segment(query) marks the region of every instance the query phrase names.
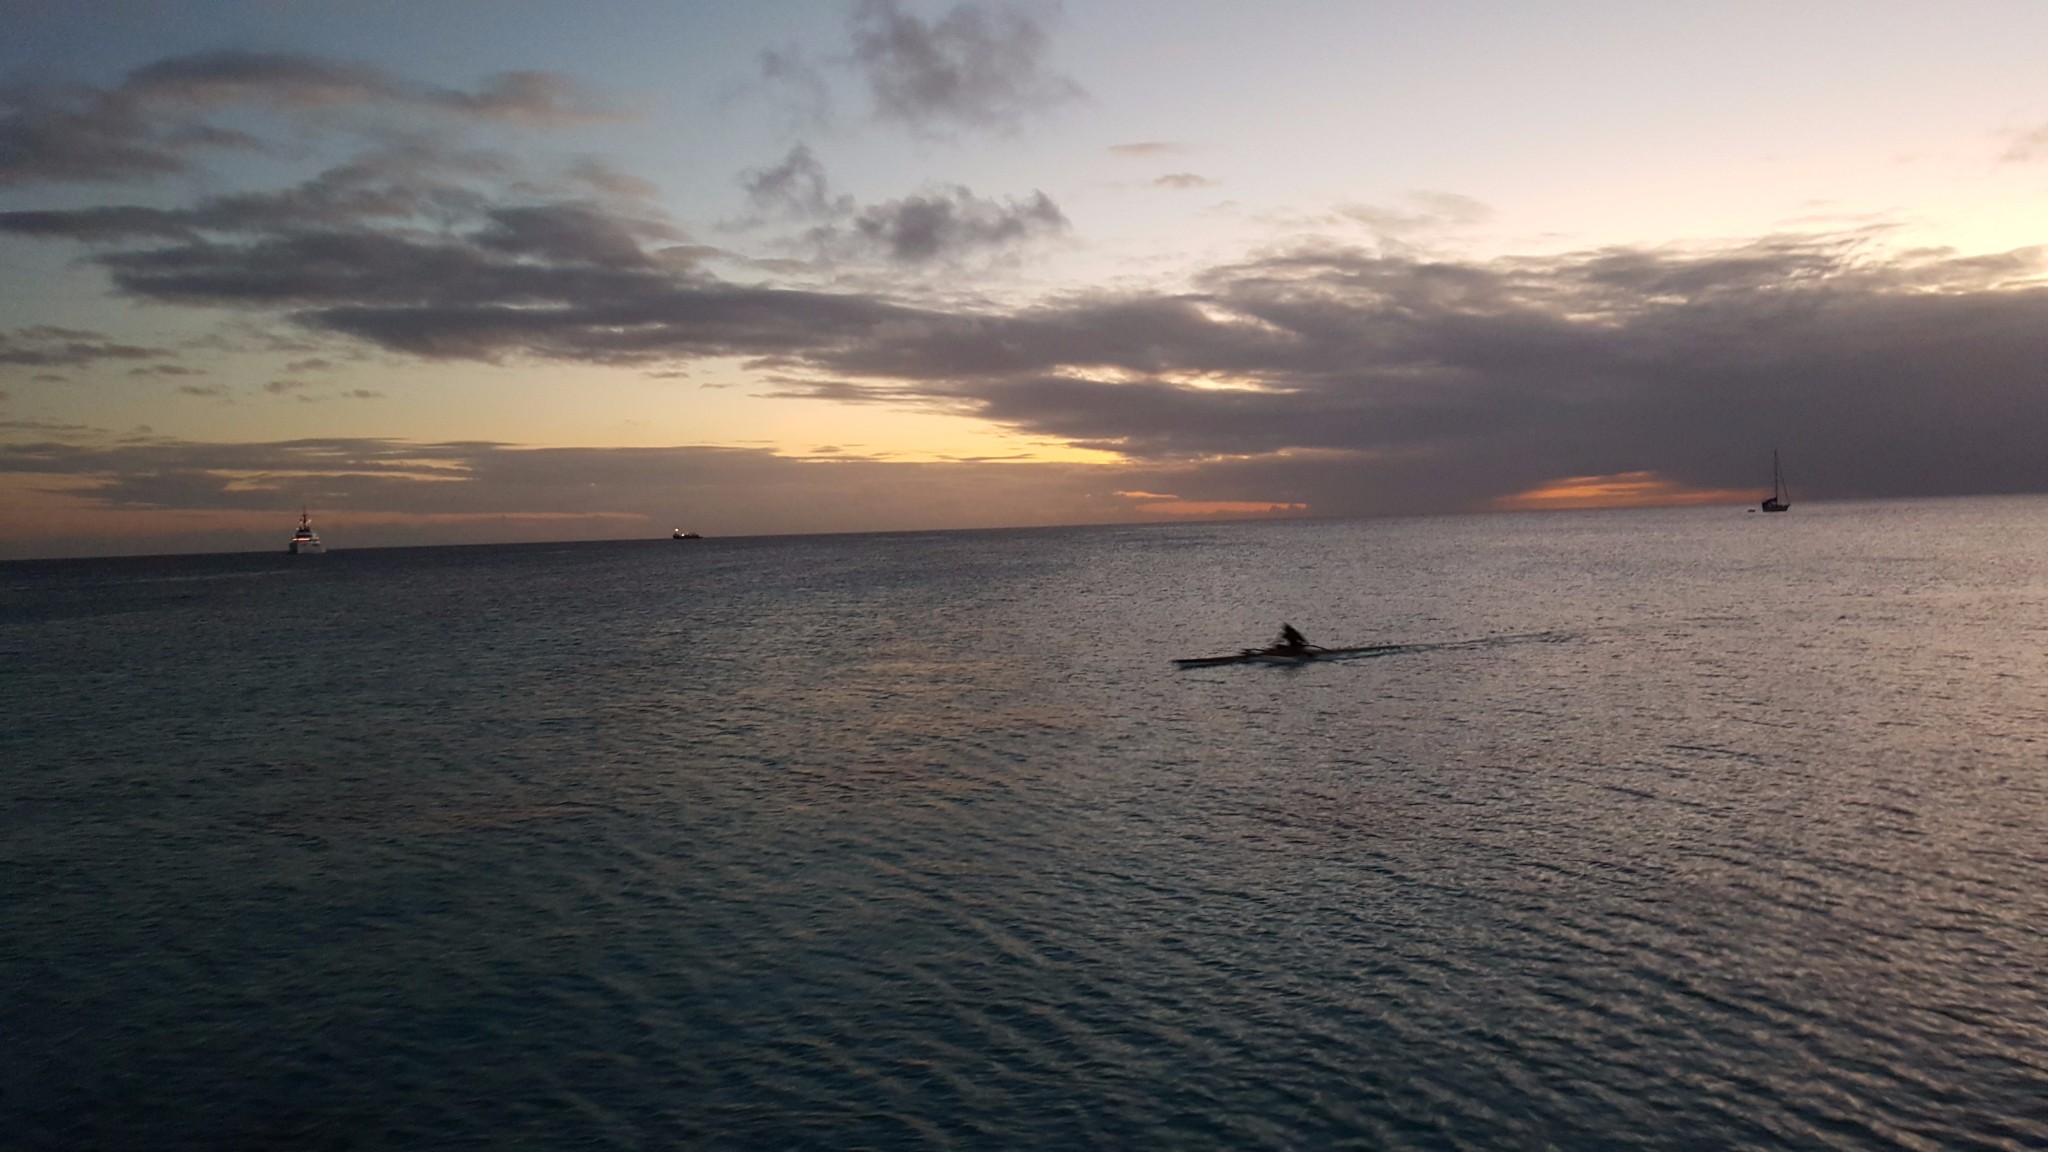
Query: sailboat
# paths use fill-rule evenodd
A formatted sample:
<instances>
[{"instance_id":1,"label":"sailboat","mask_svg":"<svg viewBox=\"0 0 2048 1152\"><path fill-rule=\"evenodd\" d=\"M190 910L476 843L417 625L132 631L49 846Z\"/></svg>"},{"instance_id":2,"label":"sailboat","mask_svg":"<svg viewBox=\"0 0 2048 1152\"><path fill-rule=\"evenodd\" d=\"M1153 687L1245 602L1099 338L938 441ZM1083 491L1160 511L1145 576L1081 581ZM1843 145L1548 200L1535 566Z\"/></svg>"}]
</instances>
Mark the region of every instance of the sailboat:
<instances>
[{"instance_id":1,"label":"sailboat","mask_svg":"<svg viewBox=\"0 0 2048 1152\"><path fill-rule=\"evenodd\" d=\"M1790 506L1787 498L1790 494L1784 487L1777 449L1773 451L1773 491L1771 496L1761 502L1761 511L1768 513L1787 512Z\"/></svg>"}]
</instances>

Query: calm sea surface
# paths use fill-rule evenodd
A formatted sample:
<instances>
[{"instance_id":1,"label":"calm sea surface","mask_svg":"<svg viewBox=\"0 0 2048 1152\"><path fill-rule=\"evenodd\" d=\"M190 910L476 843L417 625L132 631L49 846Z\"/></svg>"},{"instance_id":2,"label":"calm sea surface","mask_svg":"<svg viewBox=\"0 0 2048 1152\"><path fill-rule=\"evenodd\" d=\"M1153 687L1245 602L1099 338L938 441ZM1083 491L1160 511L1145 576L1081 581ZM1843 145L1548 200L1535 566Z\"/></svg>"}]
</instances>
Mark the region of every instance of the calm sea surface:
<instances>
[{"instance_id":1,"label":"calm sea surface","mask_svg":"<svg viewBox=\"0 0 2048 1152\"><path fill-rule=\"evenodd\" d=\"M2048 499L1800 506L1784 517L1730 509L378 551L0 565L0 1147L36 1149L769 1148L2038 1148L2048 1145ZM1286 619L1323 644L1410 644L1395 654L1308 666L1176 670L1170 660L1262 643Z\"/></svg>"}]
</instances>

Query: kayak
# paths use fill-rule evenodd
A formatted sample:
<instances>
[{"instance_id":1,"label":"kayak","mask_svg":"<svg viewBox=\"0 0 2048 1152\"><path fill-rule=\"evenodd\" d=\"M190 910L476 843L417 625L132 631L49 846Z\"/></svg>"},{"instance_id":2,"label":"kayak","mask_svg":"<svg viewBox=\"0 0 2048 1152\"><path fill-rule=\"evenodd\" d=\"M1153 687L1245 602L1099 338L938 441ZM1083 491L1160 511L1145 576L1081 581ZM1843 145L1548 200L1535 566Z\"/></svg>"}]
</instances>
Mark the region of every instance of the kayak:
<instances>
[{"instance_id":1,"label":"kayak","mask_svg":"<svg viewBox=\"0 0 2048 1152\"><path fill-rule=\"evenodd\" d=\"M1236 654L1210 657L1175 659L1175 664L1182 668L1205 667L1237 664L1256 663L1293 665L1329 658L1389 653L1402 650L1409 646L1389 644L1366 646L1329 648L1312 646L1304 649L1291 649L1276 647L1261 649L1246 649Z\"/></svg>"}]
</instances>

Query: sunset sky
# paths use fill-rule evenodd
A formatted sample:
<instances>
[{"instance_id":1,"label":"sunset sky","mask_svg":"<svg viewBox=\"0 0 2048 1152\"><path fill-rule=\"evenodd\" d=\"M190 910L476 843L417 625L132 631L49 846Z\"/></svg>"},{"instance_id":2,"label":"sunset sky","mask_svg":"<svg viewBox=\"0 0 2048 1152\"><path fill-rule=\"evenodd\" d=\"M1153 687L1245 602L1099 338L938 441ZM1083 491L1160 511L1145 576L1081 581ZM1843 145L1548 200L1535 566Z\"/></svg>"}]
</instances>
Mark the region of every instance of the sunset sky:
<instances>
[{"instance_id":1,"label":"sunset sky","mask_svg":"<svg viewBox=\"0 0 2048 1152\"><path fill-rule=\"evenodd\" d=\"M1767 492L1774 447L1800 500L2048 490L2048 4L2032 0L1700 5L1150 1L950 4L895 0L94 3L11 0L0 40L0 557L280 548L304 505L332 546L655 536L679 526L714 535L1741 501Z\"/></svg>"}]
</instances>

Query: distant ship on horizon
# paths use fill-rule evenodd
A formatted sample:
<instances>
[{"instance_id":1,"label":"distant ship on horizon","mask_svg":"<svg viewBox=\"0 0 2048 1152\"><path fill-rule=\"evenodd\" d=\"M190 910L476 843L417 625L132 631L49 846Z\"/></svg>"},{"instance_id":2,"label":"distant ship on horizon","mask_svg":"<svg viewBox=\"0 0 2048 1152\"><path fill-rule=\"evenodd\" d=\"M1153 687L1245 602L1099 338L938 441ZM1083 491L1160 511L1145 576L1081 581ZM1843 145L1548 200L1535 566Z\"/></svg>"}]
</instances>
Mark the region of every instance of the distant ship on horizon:
<instances>
[{"instance_id":1,"label":"distant ship on horizon","mask_svg":"<svg viewBox=\"0 0 2048 1152\"><path fill-rule=\"evenodd\" d=\"M688 533L680 528L674 528L672 535L672 539L678 540L697 539L702 539L701 534L693 531Z\"/></svg>"},{"instance_id":2,"label":"distant ship on horizon","mask_svg":"<svg viewBox=\"0 0 2048 1152\"><path fill-rule=\"evenodd\" d=\"M309 513L303 507L301 519L289 542L288 552L293 555L324 553L324 547L319 537L310 524Z\"/></svg>"}]
</instances>

